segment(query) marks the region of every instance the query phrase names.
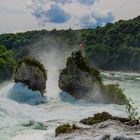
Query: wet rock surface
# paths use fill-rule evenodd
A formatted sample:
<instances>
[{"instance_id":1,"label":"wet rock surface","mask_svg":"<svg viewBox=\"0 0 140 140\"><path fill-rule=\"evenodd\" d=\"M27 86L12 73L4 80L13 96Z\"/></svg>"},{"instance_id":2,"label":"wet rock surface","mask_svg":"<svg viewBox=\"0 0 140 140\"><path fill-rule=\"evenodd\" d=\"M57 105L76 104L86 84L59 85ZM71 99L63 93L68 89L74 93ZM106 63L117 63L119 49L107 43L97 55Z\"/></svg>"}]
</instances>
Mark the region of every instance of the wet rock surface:
<instances>
[{"instance_id":1,"label":"wet rock surface","mask_svg":"<svg viewBox=\"0 0 140 140\"><path fill-rule=\"evenodd\" d=\"M45 92L46 86L46 82L47 78L45 69L43 65L38 61L32 58L28 58L21 60L19 63L15 73L15 77L14 78L16 83L19 82L26 84L29 88L33 90L37 90L39 91L43 94L44 90Z\"/></svg>"},{"instance_id":2,"label":"wet rock surface","mask_svg":"<svg viewBox=\"0 0 140 140\"><path fill-rule=\"evenodd\" d=\"M61 70L59 78L59 88L62 90L67 92L71 95L78 99L84 99L92 101L94 100L96 103L96 101L93 96L96 96L96 94L93 95L92 92L92 91L96 89L96 90L100 90L99 84L100 82L100 76L99 71L93 68L90 68L86 63L80 52L77 52L77 55L72 54L72 56L67 59L67 61L66 68L65 68L62 70ZM101 97L100 100L102 100Z\"/></svg>"},{"instance_id":3,"label":"wet rock surface","mask_svg":"<svg viewBox=\"0 0 140 140\"><path fill-rule=\"evenodd\" d=\"M121 123L121 122L114 120L107 120L107 121L95 124L89 128L83 128L70 133L63 134L57 137L58 140L66 139L71 140L71 139L74 140L140 140L140 125L134 126L136 127L126 125Z\"/></svg>"}]
</instances>

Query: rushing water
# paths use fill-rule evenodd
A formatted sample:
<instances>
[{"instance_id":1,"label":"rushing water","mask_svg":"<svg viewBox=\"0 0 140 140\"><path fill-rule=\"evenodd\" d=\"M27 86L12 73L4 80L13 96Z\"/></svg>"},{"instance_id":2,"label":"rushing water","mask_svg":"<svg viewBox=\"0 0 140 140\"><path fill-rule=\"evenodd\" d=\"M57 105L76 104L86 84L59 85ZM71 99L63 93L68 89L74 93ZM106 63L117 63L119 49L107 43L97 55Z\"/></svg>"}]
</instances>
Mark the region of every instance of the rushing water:
<instances>
[{"instance_id":1,"label":"rushing water","mask_svg":"<svg viewBox=\"0 0 140 140\"><path fill-rule=\"evenodd\" d=\"M51 140L55 139L55 129L59 124L64 122L77 123L82 119L89 116L93 116L93 114L98 112L107 111L114 115L123 116L127 115L123 106L116 105L112 104L108 105L100 104L95 104L87 103L81 100L79 101L75 99L66 93L60 91L57 86L57 82L56 75L49 74L49 80L47 84L47 90L46 97L42 98L38 92L34 92L30 90L25 86L21 84L16 84L12 81L6 82L0 86L0 140ZM139 109L140 103L140 74L136 73L111 72L104 72L103 70L102 75L103 81L106 83L119 83L127 97L131 97L134 101L135 105L138 109L139 114L140 112L140 107Z\"/></svg>"}]
</instances>

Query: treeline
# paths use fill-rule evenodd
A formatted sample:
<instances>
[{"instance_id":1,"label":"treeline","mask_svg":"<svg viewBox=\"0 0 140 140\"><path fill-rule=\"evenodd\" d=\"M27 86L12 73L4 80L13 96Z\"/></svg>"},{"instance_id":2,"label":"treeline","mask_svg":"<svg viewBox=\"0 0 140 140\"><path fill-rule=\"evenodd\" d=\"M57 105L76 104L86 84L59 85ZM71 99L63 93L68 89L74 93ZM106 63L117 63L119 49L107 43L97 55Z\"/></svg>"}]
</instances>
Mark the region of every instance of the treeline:
<instances>
[{"instance_id":1,"label":"treeline","mask_svg":"<svg viewBox=\"0 0 140 140\"><path fill-rule=\"evenodd\" d=\"M12 77L14 70L14 66L15 68L16 63L13 57L13 52L8 50L3 46L0 45L0 82L4 81L3 80L9 79Z\"/></svg>"},{"instance_id":2,"label":"treeline","mask_svg":"<svg viewBox=\"0 0 140 140\"><path fill-rule=\"evenodd\" d=\"M125 70L136 71L140 71L140 15L132 20L125 21L121 20L117 22L114 24L109 23L104 27L98 27L94 30L89 30L84 34L83 38L86 45L86 52L89 59L91 63L92 64L102 69L117 70Z\"/></svg>"},{"instance_id":3,"label":"treeline","mask_svg":"<svg viewBox=\"0 0 140 140\"><path fill-rule=\"evenodd\" d=\"M13 72L13 67L12 70L10 68L15 66L13 62L30 55L30 51L34 49L35 46L40 48L43 46L51 47L55 44L59 44L56 47L74 50L76 46L78 48L80 42L83 42L85 46L85 51L90 62L94 66L102 69L111 70L123 70L140 71L140 16L133 19L125 21L121 20L113 24L109 23L104 27L98 27L95 29L86 29L72 30L71 28L67 30L57 30L55 29L51 31L44 30L36 31L29 31L24 33L8 34L1 34L0 37L0 74L0 78L3 79L2 71L4 70L8 78ZM8 62L10 57L12 62ZM8 61L4 56L7 55ZM51 43L53 45L47 45ZM39 45L32 45L37 44Z\"/></svg>"}]
</instances>

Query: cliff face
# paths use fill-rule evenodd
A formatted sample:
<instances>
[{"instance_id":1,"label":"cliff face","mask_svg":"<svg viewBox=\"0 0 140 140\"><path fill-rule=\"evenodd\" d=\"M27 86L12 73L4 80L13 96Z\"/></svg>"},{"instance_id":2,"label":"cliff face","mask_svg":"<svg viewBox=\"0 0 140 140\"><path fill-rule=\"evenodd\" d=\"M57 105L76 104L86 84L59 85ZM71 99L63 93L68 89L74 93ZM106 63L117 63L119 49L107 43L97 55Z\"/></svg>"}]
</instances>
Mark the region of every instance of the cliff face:
<instances>
[{"instance_id":1,"label":"cliff face","mask_svg":"<svg viewBox=\"0 0 140 140\"><path fill-rule=\"evenodd\" d=\"M41 68L40 70L40 66L44 66L41 64L39 65L40 62L36 61L38 60L30 59L25 59L21 61L17 68L15 75L15 82L21 82L27 85L30 89L34 90L38 90L39 91L43 94L44 90L45 92L46 86L46 80L47 80L46 76L45 71L44 72Z\"/></svg>"},{"instance_id":2,"label":"cliff face","mask_svg":"<svg viewBox=\"0 0 140 140\"><path fill-rule=\"evenodd\" d=\"M88 66L85 60L79 52L76 52L80 54L73 55L67 59L66 69L65 67L63 70L62 69L59 78L59 88L62 90L67 92L73 96L79 99L85 99L91 101L95 101L95 99L94 97L96 96L95 91L93 95L93 92L91 92L96 90L96 92L100 91L100 75L98 70L91 68ZM100 99L101 101L101 98Z\"/></svg>"}]
</instances>

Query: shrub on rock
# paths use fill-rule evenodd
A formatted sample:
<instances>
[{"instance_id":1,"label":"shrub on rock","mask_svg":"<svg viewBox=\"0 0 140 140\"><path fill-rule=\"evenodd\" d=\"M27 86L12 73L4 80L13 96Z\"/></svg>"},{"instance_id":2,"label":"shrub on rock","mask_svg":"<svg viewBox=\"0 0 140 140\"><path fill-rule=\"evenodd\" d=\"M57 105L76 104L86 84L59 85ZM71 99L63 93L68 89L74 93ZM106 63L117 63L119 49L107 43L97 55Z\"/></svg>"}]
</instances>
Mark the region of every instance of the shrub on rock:
<instances>
[{"instance_id":1,"label":"shrub on rock","mask_svg":"<svg viewBox=\"0 0 140 140\"><path fill-rule=\"evenodd\" d=\"M58 136L60 134L62 134L74 131L74 130L79 129L79 127L73 124L73 125L68 124L64 124L59 126L55 129L55 135Z\"/></svg>"},{"instance_id":2,"label":"shrub on rock","mask_svg":"<svg viewBox=\"0 0 140 140\"><path fill-rule=\"evenodd\" d=\"M107 103L120 104L121 105L125 104L126 99L127 99L122 90L119 86L118 84L106 84L108 85L104 85L103 84L102 89L103 94L102 94L104 98L104 102Z\"/></svg>"}]
</instances>

